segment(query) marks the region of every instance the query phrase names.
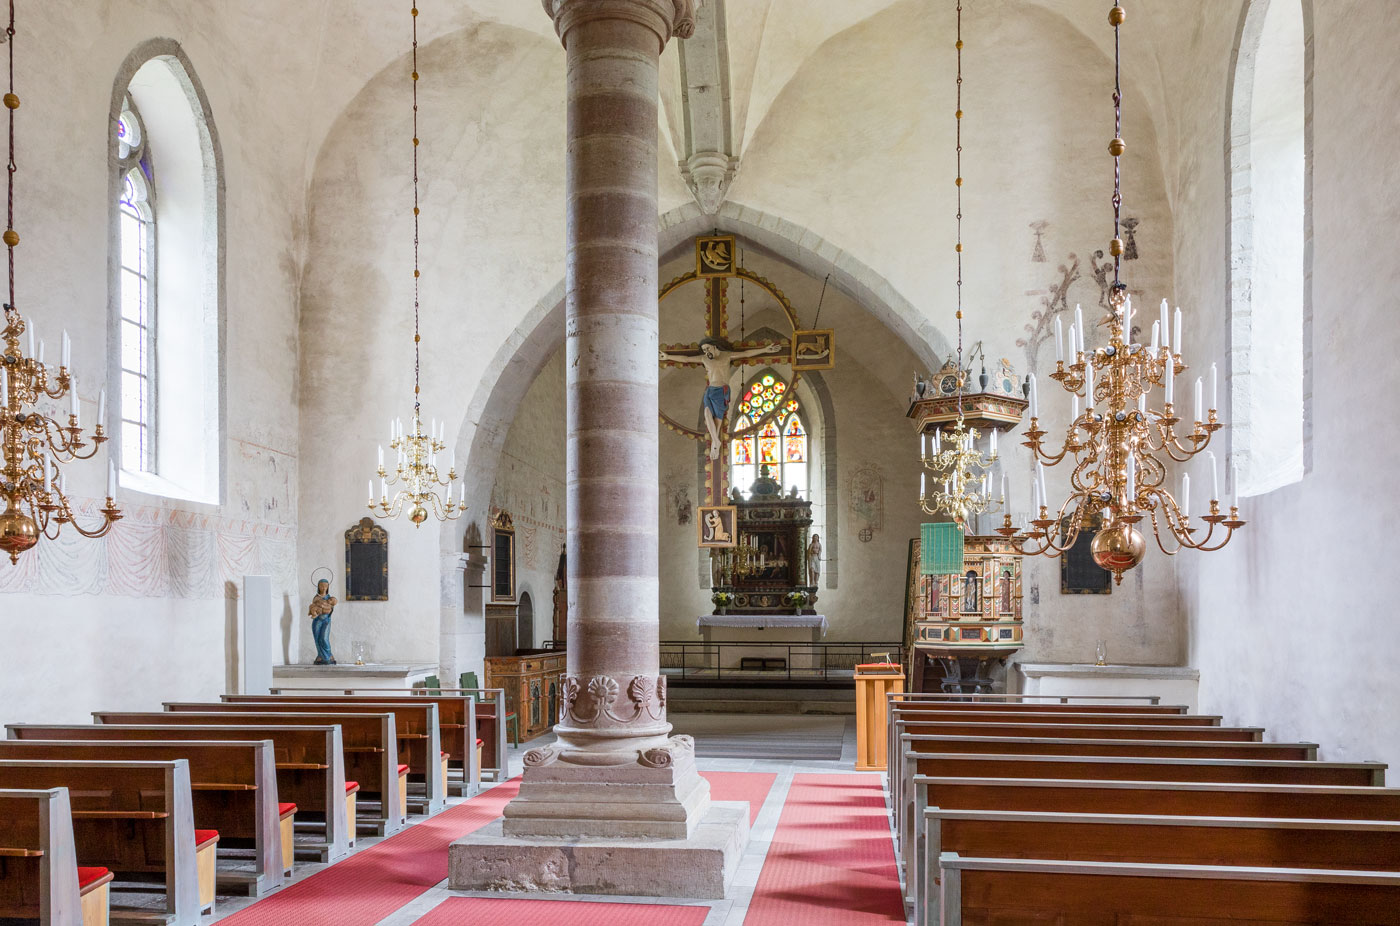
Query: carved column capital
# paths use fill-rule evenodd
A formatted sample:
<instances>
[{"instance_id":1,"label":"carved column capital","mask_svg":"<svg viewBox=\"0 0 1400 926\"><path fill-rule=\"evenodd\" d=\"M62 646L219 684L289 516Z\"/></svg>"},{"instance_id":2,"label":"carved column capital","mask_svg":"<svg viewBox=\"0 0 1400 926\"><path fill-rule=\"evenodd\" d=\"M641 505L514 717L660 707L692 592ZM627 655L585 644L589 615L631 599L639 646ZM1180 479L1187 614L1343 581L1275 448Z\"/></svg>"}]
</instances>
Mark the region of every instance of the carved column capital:
<instances>
[{"instance_id":1,"label":"carved column capital","mask_svg":"<svg viewBox=\"0 0 1400 926\"><path fill-rule=\"evenodd\" d=\"M621 20L634 22L650 28L657 36L661 49L672 35L685 40L695 33L695 11L703 0L542 0L543 8L555 23L556 32L567 46L569 32L575 25L596 20Z\"/></svg>"},{"instance_id":2,"label":"carved column capital","mask_svg":"<svg viewBox=\"0 0 1400 926\"><path fill-rule=\"evenodd\" d=\"M738 159L719 152L705 151L694 154L680 164L681 173L702 211L708 215L717 214L726 197L730 184L737 169Z\"/></svg>"}]
</instances>

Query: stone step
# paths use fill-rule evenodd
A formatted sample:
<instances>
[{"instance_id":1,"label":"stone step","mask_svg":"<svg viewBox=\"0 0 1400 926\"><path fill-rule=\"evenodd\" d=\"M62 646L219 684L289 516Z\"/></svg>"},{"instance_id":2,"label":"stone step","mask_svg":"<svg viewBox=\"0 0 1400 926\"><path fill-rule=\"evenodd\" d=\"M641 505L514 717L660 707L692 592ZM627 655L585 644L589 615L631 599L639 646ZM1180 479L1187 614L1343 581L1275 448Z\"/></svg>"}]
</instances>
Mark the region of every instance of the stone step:
<instances>
[{"instance_id":1,"label":"stone step","mask_svg":"<svg viewBox=\"0 0 1400 926\"><path fill-rule=\"evenodd\" d=\"M855 714L855 701L851 700L826 698L822 699L770 699L705 697L692 699L687 692L686 697L678 699L673 694L668 703L668 711L672 713L736 713L759 714L830 714L851 715Z\"/></svg>"}]
</instances>

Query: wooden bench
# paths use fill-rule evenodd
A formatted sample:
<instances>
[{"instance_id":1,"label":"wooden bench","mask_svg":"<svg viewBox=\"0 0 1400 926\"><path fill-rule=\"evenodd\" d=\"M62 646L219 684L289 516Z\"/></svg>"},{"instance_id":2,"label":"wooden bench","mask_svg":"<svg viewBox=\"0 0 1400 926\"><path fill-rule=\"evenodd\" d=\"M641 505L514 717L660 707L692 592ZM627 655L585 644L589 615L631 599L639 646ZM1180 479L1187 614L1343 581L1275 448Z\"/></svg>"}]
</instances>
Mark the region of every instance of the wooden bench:
<instances>
[{"instance_id":1,"label":"wooden bench","mask_svg":"<svg viewBox=\"0 0 1400 926\"><path fill-rule=\"evenodd\" d=\"M194 826L188 761L81 761L0 759L0 789L68 789L77 862L83 866L101 866L126 879L142 879L155 873L164 887L163 919L174 926L197 926L202 909L213 910L213 873L201 884L196 844L208 841ZM148 908L137 911L113 908L113 919L147 919L152 912ZM213 845L203 850L212 862Z\"/></svg>"},{"instance_id":2,"label":"wooden bench","mask_svg":"<svg viewBox=\"0 0 1400 926\"><path fill-rule=\"evenodd\" d=\"M352 811L347 817L346 786L340 726L333 725L273 726L240 725L236 726L114 725L63 725L13 724L6 726L10 740L32 740L101 742L146 741L224 741L239 742L269 740L273 743L278 800L297 804L299 826L312 819L323 821L325 839L301 843L298 848L316 852L321 862L329 862L348 854L354 835ZM283 865L288 868L294 860L284 853Z\"/></svg>"},{"instance_id":3,"label":"wooden bench","mask_svg":"<svg viewBox=\"0 0 1400 926\"><path fill-rule=\"evenodd\" d=\"M1101 926L1114 923L1159 926L1201 926L1231 923L1277 926L1392 926L1400 925L1400 874L1265 868L970 858L946 852L940 860L943 882L943 926L1044 923L1059 926Z\"/></svg>"},{"instance_id":4,"label":"wooden bench","mask_svg":"<svg viewBox=\"0 0 1400 926\"><path fill-rule=\"evenodd\" d=\"M1363 820L1346 821L1202 816L1123 815L1095 813L1045 813L931 808L927 811L928 855L936 860L944 851L964 857L1046 859L1164 864L1227 865L1234 867L1317 869L1400 872L1400 822ZM914 874L923 876L926 919L916 918L917 923L936 923L940 876L935 864Z\"/></svg>"},{"instance_id":5,"label":"wooden bench","mask_svg":"<svg viewBox=\"0 0 1400 926\"><path fill-rule=\"evenodd\" d=\"M195 827L219 831L222 848L253 848L253 870L229 870L218 873L218 885L241 890L256 897L283 883L283 873L291 868L293 855L285 849L285 836L290 835L296 805L291 803L283 807L279 803L273 741L94 741L13 739L0 741L0 759L107 760L163 761L183 758L189 761Z\"/></svg>"},{"instance_id":6,"label":"wooden bench","mask_svg":"<svg viewBox=\"0 0 1400 926\"><path fill-rule=\"evenodd\" d=\"M970 694L939 692L905 692L890 692L890 699L935 703L986 704L1023 704L1066 705L1139 706L1162 707L1160 695L1122 695L1088 694L1055 695L1025 694ZM1169 709L1184 713L1189 709L1183 705L1168 705Z\"/></svg>"},{"instance_id":7,"label":"wooden bench","mask_svg":"<svg viewBox=\"0 0 1400 926\"><path fill-rule=\"evenodd\" d=\"M335 697L328 700L292 702L268 701L245 703L237 701L203 702L168 702L163 705L168 712L226 711L256 713L297 713L305 711L332 713L376 714L389 713L394 714L399 764L407 766L406 775L399 769L399 790L401 811L406 820L410 805L418 812L431 815L445 808L446 777L443 773L439 707L435 702L421 700L396 703ZM410 802L407 785L410 781L423 784L423 796L414 795Z\"/></svg>"},{"instance_id":8,"label":"wooden bench","mask_svg":"<svg viewBox=\"0 0 1400 926\"><path fill-rule=\"evenodd\" d=\"M476 699L467 695L417 695L383 692L363 695L320 695L314 702L310 695L223 695L221 701L226 703L273 704L328 704L351 703L420 706L426 701L437 705L441 751L446 755L447 769L461 771L461 777L454 780L444 774L447 790L455 789L459 795L471 796L479 790L481 779L481 751L478 746ZM406 718L400 717L401 730Z\"/></svg>"},{"instance_id":9,"label":"wooden bench","mask_svg":"<svg viewBox=\"0 0 1400 926\"><path fill-rule=\"evenodd\" d=\"M1115 782L1184 782L1290 786L1357 787L1363 789L1384 784L1386 765L1379 763L1337 763L1300 760L1272 760L1019 755L986 755L957 753L919 754L913 757L915 776L929 778L1004 780L1036 779L1085 781L1090 787ZM902 807L895 826L897 854L909 870L918 870L912 862L918 844L915 830L920 825L927 798L926 790L918 786L916 777L911 783L909 798Z\"/></svg>"},{"instance_id":10,"label":"wooden bench","mask_svg":"<svg viewBox=\"0 0 1400 926\"><path fill-rule=\"evenodd\" d=\"M0 790L0 918L21 918L48 926L96 926L107 921L107 884L111 879L110 871L93 878L94 871L88 871L91 888L86 898L81 892L68 789L62 788L27 790ZM95 908L91 924L83 915L88 904Z\"/></svg>"},{"instance_id":11,"label":"wooden bench","mask_svg":"<svg viewBox=\"0 0 1400 926\"><path fill-rule=\"evenodd\" d=\"M378 835L388 835L402 828L404 820L399 798L398 743L393 712L371 714L315 712L304 713L221 711L204 712L95 712L94 719L101 724L196 726L337 726L341 729L342 781L354 781L359 784L360 794L374 798L378 804L373 815L356 812L356 825L371 828Z\"/></svg>"}]
</instances>

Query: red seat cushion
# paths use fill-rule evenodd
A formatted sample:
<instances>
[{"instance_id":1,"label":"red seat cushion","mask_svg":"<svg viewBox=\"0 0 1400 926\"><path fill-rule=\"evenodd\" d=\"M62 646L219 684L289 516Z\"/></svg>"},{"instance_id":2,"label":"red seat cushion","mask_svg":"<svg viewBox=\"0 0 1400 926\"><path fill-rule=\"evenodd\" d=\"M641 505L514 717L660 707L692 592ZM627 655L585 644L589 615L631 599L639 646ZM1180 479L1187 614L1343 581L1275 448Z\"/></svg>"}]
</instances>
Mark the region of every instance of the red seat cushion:
<instances>
[{"instance_id":1,"label":"red seat cushion","mask_svg":"<svg viewBox=\"0 0 1400 926\"><path fill-rule=\"evenodd\" d=\"M216 842L219 838L219 832L215 830L195 829L196 850L201 849L212 842Z\"/></svg>"},{"instance_id":2,"label":"red seat cushion","mask_svg":"<svg viewBox=\"0 0 1400 926\"><path fill-rule=\"evenodd\" d=\"M279 817L284 817L290 814L296 813L298 808L295 803L280 802L279 805Z\"/></svg>"},{"instance_id":3,"label":"red seat cushion","mask_svg":"<svg viewBox=\"0 0 1400 926\"><path fill-rule=\"evenodd\" d=\"M409 767L407 764L400 764L398 767L398 773L401 775L408 773Z\"/></svg>"},{"instance_id":4,"label":"red seat cushion","mask_svg":"<svg viewBox=\"0 0 1400 926\"><path fill-rule=\"evenodd\" d=\"M84 889L105 878L109 877L110 873L109 869L102 867L84 867L80 866L77 868L78 878L78 883L80 890Z\"/></svg>"},{"instance_id":5,"label":"red seat cushion","mask_svg":"<svg viewBox=\"0 0 1400 926\"><path fill-rule=\"evenodd\" d=\"M360 785L355 781L346 781L345 788L346 793L358 792Z\"/></svg>"}]
</instances>

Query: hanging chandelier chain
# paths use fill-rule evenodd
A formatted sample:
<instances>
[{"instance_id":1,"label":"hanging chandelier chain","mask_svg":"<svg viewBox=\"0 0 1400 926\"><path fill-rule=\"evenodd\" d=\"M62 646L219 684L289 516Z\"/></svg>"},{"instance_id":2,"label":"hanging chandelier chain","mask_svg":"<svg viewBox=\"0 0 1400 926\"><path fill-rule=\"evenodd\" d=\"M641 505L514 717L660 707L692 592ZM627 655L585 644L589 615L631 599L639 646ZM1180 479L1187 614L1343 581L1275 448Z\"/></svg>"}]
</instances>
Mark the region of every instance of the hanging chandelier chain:
<instances>
[{"instance_id":1,"label":"hanging chandelier chain","mask_svg":"<svg viewBox=\"0 0 1400 926\"><path fill-rule=\"evenodd\" d=\"M1121 6L1116 5L1109 15L1114 31L1114 77L1115 83L1113 95L1114 111L1114 139L1110 146L1114 164L1114 191L1112 199L1114 219L1114 229L1111 250L1114 263L1114 289L1121 287L1121 265L1123 250L1121 239L1122 174L1121 169L1121 157L1124 150L1122 135L1121 47L1120 36L1123 19Z\"/></svg>"},{"instance_id":2,"label":"hanging chandelier chain","mask_svg":"<svg viewBox=\"0 0 1400 926\"><path fill-rule=\"evenodd\" d=\"M961 165L962 144L961 139L961 128L963 115L962 100L963 77L962 72L962 3L958 2L956 9L956 82L955 86L956 106L955 112L956 212L956 259L957 263L956 296L957 349L957 375L958 379L957 406L959 421L963 415L962 397L965 375L963 368L963 319L962 300L963 284L962 195L963 179Z\"/></svg>"},{"instance_id":3,"label":"hanging chandelier chain","mask_svg":"<svg viewBox=\"0 0 1400 926\"><path fill-rule=\"evenodd\" d=\"M15 135L15 124L16 106L8 105L9 101L15 99L14 54L15 34L15 1L9 0L9 15L5 33L8 52L8 83L6 99L8 114L7 207L7 231L12 233L6 235L8 270L8 296L7 309L12 310L16 303L15 266L14 241L18 243L14 236L15 174L17 170Z\"/></svg>"},{"instance_id":4,"label":"hanging chandelier chain","mask_svg":"<svg viewBox=\"0 0 1400 926\"><path fill-rule=\"evenodd\" d=\"M414 268L413 272L414 312L414 407L417 412L420 407L420 291L419 218L420 214L419 193L418 150L420 141L418 126L418 88L419 74L417 62L417 23L418 11L416 4L411 8L412 26L412 41L411 62L413 151L412 158L413 212L413 252Z\"/></svg>"}]
</instances>

